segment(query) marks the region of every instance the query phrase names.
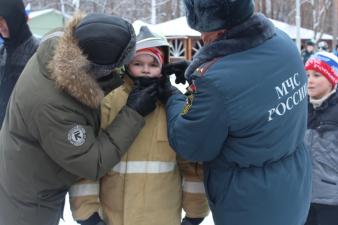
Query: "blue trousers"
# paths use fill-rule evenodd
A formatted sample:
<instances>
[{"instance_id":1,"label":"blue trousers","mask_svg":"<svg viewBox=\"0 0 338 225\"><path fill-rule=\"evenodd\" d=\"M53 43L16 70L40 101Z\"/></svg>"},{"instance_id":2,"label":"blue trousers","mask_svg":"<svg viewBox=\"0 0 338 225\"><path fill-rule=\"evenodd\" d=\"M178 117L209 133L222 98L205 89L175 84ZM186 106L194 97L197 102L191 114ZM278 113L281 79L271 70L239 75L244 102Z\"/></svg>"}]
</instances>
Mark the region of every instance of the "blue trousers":
<instances>
[{"instance_id":1,"label":"blue trousers","mask_svg":"<svg viewBox=\"0 0 338 225\"><path fill-rule=\"evenodd\" d=\"M305 225L337 225L338 223L338 206L336 205L326 205L315 203L311 203L311 204L308 216Z\"/></svg>"}]
</instances>

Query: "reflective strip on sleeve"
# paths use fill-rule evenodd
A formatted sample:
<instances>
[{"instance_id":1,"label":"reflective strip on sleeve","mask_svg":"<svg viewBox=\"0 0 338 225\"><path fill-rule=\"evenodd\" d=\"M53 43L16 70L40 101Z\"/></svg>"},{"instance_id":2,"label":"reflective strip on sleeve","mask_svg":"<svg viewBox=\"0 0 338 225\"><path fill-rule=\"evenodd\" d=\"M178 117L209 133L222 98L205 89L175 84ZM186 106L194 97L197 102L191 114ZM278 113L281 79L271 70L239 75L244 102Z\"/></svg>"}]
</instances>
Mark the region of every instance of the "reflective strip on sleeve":
<instances>
[{"instance_id":1,"label":"reflective strip on sleeve","mask_svg":"<svg viewBox=\"0 0 338 225\"><path fill-rule=\"evenodd\" d=\"M71 197L77 197L86 196L99 195L99 184L97 183L86 183L84 184L76 184L71 187L69 191L70 198Z\"/></svg>"},{"instance_id":2,"label":"reflective strip on sleeve","mask_svg":"<svg viewBox=\"0 0 338 225\"><path fill-rule=\"evenodd\" d=\"M127 174L136 173L164 173L169 172L174 170L175 168L176 163L174 162L151 161L150 161L134 161L130 162L121 162L114 166L112 170L112 171L120 173L129 173Z\"/></svg>"},{"instance_id":3,"label":"reflective strip on sleeve","mask_svg":"<svg viewBox=\"0 0 338 225\"><path fill-rule=\"evenodd\" d=\"M203 182L196 182L186 181L184 178L183 180L183 185L182 183L183 189L183 191L189 193L203 193L204 195L205 191L205 190Z\"/></svg>"}]
</instances>

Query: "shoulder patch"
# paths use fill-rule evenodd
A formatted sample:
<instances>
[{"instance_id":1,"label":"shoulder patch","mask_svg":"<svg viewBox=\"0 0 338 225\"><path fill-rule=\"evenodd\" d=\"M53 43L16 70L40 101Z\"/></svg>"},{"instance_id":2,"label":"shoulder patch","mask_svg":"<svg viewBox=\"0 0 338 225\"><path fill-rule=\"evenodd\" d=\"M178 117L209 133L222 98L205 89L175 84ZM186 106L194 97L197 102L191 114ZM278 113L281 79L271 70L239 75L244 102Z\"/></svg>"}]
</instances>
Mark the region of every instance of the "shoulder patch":
<instances>
[{"instance_id":1,"label":"shoulder patch","mask_svg":"<svg viewBox=\"0 0 338 225\"><path fill-rule=\"evenodd\" d=\"M221 57L217 57L219 58L215 58L212 60L203 64L195 70L196 72L199 76L203 76L208 70L210 67L211 66L217 62Z\"/></svg>"},{"instance_id":2,"label":"shoulder patch","mask_svg":"<svg viewBox=\"0 0 338 225\"><path fill-rule=\"evenodd\" d=\"M68 141L75 146L80 146L84 144L86 140L86 131L83 126L79 125L76 125L68 131Z\"/></svg>"}]
</instances>

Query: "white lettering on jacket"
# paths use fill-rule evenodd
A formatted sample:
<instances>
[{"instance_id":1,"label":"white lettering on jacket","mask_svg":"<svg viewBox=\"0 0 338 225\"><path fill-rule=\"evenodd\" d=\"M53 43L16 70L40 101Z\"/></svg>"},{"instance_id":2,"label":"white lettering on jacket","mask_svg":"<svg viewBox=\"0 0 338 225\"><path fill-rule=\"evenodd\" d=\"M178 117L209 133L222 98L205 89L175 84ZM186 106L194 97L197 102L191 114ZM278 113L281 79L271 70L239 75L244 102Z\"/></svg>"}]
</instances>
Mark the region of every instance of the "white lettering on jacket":
<instances>
[{"instance_id":1,"label":"white lettering on jacket","mask_svg":"<svg viewBox=\"0 0 338 225\"><path fill-rule=\"evenodd\" d=\"M269 122L273 120L276 116L283 116L286 112L291 110L306 98L307 92L307 85L305 84L301 86L300 87L301 83L299 80L299 75L297 72L286 80L281 83L281 85L275 87L275 90L277 94L278 100L279 100L285 96L289 96L286 98L287 99L280 102L274 107L269 110L268 111L268 120Z\"/></svg>"}]
</instances>

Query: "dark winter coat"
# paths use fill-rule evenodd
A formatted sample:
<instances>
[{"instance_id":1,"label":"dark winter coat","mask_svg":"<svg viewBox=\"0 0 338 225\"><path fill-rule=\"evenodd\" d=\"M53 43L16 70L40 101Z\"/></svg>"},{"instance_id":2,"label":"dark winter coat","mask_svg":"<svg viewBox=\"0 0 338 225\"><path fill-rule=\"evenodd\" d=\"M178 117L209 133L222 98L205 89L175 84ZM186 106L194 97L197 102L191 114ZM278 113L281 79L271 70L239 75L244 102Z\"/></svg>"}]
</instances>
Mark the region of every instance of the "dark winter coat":
<instances>
[{"instance_id":1,"label":"dark winter coat","mask_svg":"<svg viewBox=\"0 0 338 225\"><path fill-rule=\"evenodd\" d=\"M0 225L57 225L62 214L66 192L80 177L94 180L106 174L121 158L145 123L143 117L127 106L123 107L113 123L104 130L100 130L100 119L99 106L104 94L98 84L87 72L89 62L76 44L73 34L75 28L80 22L82 18L75 18L63 32L55 32L46 36L37 51L30 60L18 81L9 103L3 126L0 132Z\"/></svg>"},{"instance_id":2,"label":"dark winter coat","mask_svg":"<svg viewBox=\"0 0 338 225\"><path fill-rule=\"evenodd\" d=\"M5 0L0 0L0 14L6 21L10 34L10 38L4 38L4 42L2 46L0 43L0 130L4 118L8 101L15 84L27 62L37 49L38 45L38 41L32 34L25 20L27 20L23 4L21 0L13 0L9 1Z\"/></svg>"},{"instance_id":3,"label":"dark winter coat","mask_svg":"<svg viewBox=\"0 0 338 225\"><path fill-rule=\"evenodd\" d=\"M187 98L177 95L172 96L167 103L168 130L170 142L174 150L185 158L191 160L204 161L205 185L215 224L220 225L304 225L309 207L311 183L311 164L309 155L304 144L304 136L306 128L306 77L302 62L295 45L287 35L274 27L270 21L259 13L247 21L225 33L223 37L210 44L203 47L197 54L185 74L192 84L190 90L195 90Z\"/></svg>"},{"instance_id":4,"label":"dark winter coat","mask_svg":"<svg viewBox=\"0 0 338 225\"><path fill-rule=\"evenodd\" d=\"M310 57L315 53L313 52L308 52L307 50L303 50L305 51L302 51L301 55L304 65Z\"/></svg>"},{"instance_id":5,"label":"dark winter coat","mask_svg":"<svg viewBox=\"0 0 338 225\"><path fill-rule=\"evenodd\" d=\"M306 143L311 153L313 170L312 171L313 185L312 198L312 202L329 205L338 205L338 126L338 94L337 92L325 100L320 107L314 109L311 103L309 103L308 112L308 128L306 134Z\"/></svg>"}]
</instances>

